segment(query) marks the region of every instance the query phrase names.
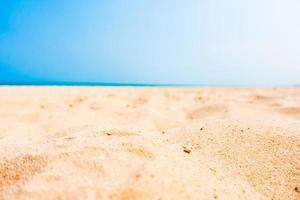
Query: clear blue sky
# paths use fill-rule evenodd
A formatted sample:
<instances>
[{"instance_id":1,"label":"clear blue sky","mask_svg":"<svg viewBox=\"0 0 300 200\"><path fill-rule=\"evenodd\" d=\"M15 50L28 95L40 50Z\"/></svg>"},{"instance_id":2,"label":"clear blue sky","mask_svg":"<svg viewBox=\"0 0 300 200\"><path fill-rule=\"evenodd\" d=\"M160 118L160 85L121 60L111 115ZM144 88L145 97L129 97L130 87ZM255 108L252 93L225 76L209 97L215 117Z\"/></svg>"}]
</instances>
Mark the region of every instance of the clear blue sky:
<instances>
[{"instance_id":1,"label":"clear blue sky","mask_svg":"<svg viewBox=\"0 0 300 200\"><path fill-rule=\"evenodd\" d=\"M29 0L0 0L0 83L9 82L46 81L99 82L165 84L245 85L292 85L300 83L300 0L189 0L185 1L179 0L108 1L94 0L45 0L41 1Z\"/></svg>"}]
</instances>

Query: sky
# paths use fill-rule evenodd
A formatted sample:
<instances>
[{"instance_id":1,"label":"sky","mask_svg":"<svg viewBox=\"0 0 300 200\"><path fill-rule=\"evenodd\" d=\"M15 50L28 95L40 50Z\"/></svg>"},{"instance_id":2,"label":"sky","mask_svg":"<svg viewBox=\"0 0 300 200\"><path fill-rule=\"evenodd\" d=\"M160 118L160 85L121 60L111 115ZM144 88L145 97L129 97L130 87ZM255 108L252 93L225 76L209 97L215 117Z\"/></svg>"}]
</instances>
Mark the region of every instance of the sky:
<instances>
[{"instance_id":1,"label":"sky","mask_svg":"<svg viewBox=\"0 0 300 200\"><path fill-rule=\"evenodd\" d=\"M45 0L41 1L31 0L0 0L0 84L10 83L67 82L74 83L79 82L102 83L147 84L173 84L254 86L300 85L300 0L185 0L157 0L127 1L115 0L111 1L91 0Z\"/></svg>"}]
</instances>

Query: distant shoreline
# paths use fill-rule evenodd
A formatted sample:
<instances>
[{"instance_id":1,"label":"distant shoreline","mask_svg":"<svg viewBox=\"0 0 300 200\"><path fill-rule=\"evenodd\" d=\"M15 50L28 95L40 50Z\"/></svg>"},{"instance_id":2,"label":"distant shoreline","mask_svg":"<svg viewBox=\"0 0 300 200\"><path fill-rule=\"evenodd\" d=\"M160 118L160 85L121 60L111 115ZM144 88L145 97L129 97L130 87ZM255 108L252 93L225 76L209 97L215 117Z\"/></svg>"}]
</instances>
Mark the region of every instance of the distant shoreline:
<instances>
[{"instance_id":1,"label":"distant shoreline","mask_svg":"<svg viewBox=\"0 0 300 200\"><path fill-rule=\"evenodd\" d=\"M267 85L269 84L262 85L264 84L258 85L251 85L243 84L237 85L231 84L233 85L227 84L229 85L215 84L161 84L133 83L114 83L106 82L108 83L102 82L80 82L58 81L46 81L14 82L5 82L7 81L1 82L0 80L0 87L3 86L73 86L88 86L95 87L99 86L104 87L111 87L109 86L118 87L220 87L225 88L229 87L238 88L268 88L285 87L289 87L296 88L300 87L300 84L286 85Z\"/></svg>"}]
</instances>

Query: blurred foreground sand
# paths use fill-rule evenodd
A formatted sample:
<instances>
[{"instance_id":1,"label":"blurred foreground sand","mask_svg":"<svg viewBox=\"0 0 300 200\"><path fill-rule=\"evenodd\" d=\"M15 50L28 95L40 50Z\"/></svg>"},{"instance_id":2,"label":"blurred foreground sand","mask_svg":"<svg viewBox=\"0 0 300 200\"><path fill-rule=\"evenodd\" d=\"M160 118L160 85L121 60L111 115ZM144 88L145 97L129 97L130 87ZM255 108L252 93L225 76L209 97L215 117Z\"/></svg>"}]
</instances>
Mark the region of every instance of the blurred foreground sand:
<instances>
[{"instance_id":1,"label":"blurred foreground sand","mask_svg":"<svg viewBox=\"0 0 300 200\"><path fill-rule=\"evenodd\" d=\"M172 199L300 199L300 88L262 89L156 88L66 87L0 87L0 199L155 199L159 200Z\"/></svg>"}]
</instances>

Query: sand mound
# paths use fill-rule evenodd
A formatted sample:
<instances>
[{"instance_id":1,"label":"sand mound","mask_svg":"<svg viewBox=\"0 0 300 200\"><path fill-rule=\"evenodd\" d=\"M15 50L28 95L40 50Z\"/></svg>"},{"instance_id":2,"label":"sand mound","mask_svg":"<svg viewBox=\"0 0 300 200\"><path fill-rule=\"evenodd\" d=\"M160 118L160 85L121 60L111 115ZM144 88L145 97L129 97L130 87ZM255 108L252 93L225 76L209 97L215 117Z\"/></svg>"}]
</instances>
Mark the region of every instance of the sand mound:
<instances>
[{"instance_id":1,"label":"sand mound","mask_svg":"<svg viewBox=\"0 0 300 200\"><path fill-rule=\"evenodd\" d=\"M162 199L300 199L300 118L299 114L300 90L295 88L285 89L216 89L122 88L46 87L0 87L0 199Z\"/></svg>"}]
</instances>

